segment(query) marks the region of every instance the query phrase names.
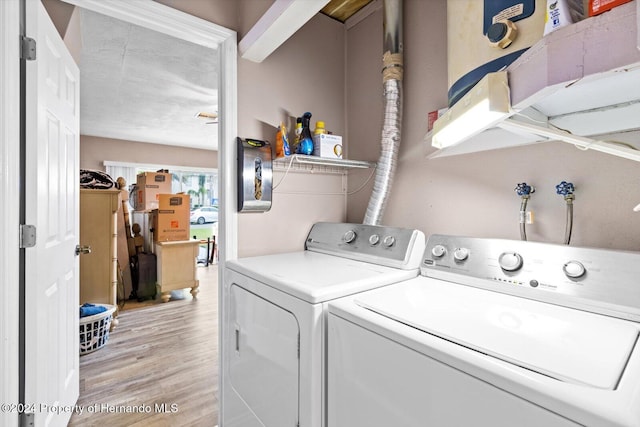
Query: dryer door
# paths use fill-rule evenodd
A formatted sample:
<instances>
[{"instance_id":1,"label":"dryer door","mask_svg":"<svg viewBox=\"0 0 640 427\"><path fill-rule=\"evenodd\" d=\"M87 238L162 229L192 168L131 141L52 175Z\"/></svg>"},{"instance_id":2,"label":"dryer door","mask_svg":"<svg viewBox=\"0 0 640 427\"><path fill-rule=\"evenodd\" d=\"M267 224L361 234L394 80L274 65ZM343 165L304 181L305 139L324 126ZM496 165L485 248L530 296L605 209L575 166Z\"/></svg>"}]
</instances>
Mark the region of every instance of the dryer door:
<instances>
[{"instance_id":1,"label":"dryer door","mask_svg":"<svg viewBox=\"0 0 640 427\"><path fill-rule=\"evenodd\" d=\"M299 382L299 355L298 351L299 333L298 323L293 314L265 299L234 284L230 289L230 318L228 336L234 345L226 346L226 351L231 353L228 359L231 385L263 425L269 427L295 426L298 422Z\"/></svg>"}]
</instances>

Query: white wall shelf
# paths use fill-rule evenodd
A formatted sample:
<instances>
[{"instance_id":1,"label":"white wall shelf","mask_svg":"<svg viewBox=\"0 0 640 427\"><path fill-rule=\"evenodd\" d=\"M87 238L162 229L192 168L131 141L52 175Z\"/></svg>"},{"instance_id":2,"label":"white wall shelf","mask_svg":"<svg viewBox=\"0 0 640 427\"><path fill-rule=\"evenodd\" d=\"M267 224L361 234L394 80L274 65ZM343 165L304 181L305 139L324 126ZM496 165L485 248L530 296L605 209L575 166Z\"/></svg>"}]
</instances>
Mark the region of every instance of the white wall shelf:
<instances>
[{"instance_id":1,"label":"white wall shelf","mask_svg":"<svg viewBox=\"0 0 640 427\"><path fill-rule=\"evenodd\" d=\"M321 167L323 172L343 172L348 169L359 169L376 168L376 162L361 161L357 160L329 158L297 154L280 158L273 160L274 170L301 170L314 171Z\"/></svg>"},{"instance_id":2,"label":"white wall shelf","mask_svg":"<svg viewBox=\"0 0 640 427\"><path fill-rule=\"evenodd\" d=\"M561 140L572 143L570 138L563 138L562 130L567 130L569 135L584 138L587 147L634 160L640 159L640 150L636 156L632 147L640 149L640 86L640 49L638 45L639 23L637 18L640 2L636 1L622 5L602 14L559 29L543 38L523 54L507 68L511 102L513 113L504 126L498 125L482 132L457 145L432 153L432 158L528 144L539 142ZM431 133L425 136L426 143L431 144ZM527 124L523 126L510 126L514 122Z\"/></svg>"}]
</instances>

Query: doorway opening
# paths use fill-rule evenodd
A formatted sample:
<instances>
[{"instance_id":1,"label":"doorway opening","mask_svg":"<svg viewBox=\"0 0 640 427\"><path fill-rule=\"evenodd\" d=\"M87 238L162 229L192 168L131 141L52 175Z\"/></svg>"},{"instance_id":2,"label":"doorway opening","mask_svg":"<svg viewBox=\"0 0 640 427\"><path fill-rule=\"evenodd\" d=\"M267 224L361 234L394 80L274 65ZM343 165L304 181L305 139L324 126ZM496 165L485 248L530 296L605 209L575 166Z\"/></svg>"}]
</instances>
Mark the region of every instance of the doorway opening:
<instances>
[{"instance_id":1,"label":"doorway opening","mask_svg":"<svg viewBox=\"0 0 640 427\"><path fill-rule=\"evenodd\" d=\"M215 48L215 55L219 63L220 71L217 76L212 76L218 83L220 101L217 112L219 125L215 126L219 143L221 177L230 172L224 166L233 149L232 143L236 133L236 76L235 72L236 52L236 43L235 32L207 22L154 2L140 2L118 1L104 2L93 0L61 0L67 3L136 25L207 47ZM215 190L210 190L223 209L224 207L224 197L223 182L217 181ZM215 320L214 324L217 328L218 307L217 298L215 298L215 310L197 316L208 316L208 320ZM160 407L152 406L152 411L171 412L177 409L172 406L162 406L165 402L156 402ZM130 355L139 361L145 358L144 354ZM235 246L236 235L228 236L232 241L230 245ZM214 378L207 379L216 382L217 374L217 365ZM216 268L213 274L220 276ZM211 333L210 340L216 340ZM173 322L181 322L178 317ZM224 224L224 215L220 219ZM118 382L117 378L109 380ZM190 373L185 369L185 375ZM217 341L214 346L218 348ZM221 279L216 283L222 283Z\"/></svg>"}]
</instances>

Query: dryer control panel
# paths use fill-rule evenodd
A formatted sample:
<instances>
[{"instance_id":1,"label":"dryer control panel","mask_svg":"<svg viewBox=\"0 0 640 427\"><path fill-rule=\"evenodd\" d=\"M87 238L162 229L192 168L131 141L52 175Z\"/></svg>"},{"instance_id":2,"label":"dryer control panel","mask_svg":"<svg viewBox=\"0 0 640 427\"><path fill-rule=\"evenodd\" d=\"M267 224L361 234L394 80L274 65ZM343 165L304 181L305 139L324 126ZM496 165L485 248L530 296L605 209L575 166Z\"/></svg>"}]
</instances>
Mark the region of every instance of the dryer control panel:
<instances>
[{"instance_id":1,"label":"dryer control panel","mask_svg":"<svg viewBox=\"0 0 640 427\"><path fill-rule=\"evenodd\" d=\"M446 280L457 283L496 291L636 321L640 321L640 287L638 283L640 276L640 252L618 251L514 240L488 239L441 235L431 235L428 240L421 265L422 275Z\"/></svg>"},{"instance_id":2,"label":"dryer control panel","mask_svg":"<svg viewBox=\"0 0 640 427\"><path fill-rule=\"evenodd\" d=\"M360 224L319 222L313 226L307 238L305 248L309 250L366 262L376 263L385 266L406 269L419 269L426 238L421 231L402 228Z\"/></svg>"}]
</instances>

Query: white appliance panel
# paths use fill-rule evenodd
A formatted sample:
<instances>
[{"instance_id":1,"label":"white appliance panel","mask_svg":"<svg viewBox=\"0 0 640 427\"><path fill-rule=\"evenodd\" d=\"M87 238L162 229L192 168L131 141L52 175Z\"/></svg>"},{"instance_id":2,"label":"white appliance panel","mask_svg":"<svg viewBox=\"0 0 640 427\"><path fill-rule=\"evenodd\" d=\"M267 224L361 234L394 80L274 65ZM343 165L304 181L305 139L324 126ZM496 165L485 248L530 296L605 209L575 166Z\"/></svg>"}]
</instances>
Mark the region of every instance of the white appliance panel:
<instances>
[{"instance_id":1,"label":"white appliance panel","mask_svg":"<svg viewBox=\"0 0 640 427\"><path fill-rule=\"evenodd\" d=\"M225 275L222 296L222 361L221 426L230 427L326 427L326 311L327 301L417 277L425 241L423 233L413 230L357 224L318 223L313 226L305 242L305 251L246 258L230 261L225 264ZM295 404L298 419L293 417ZM297 349L297 365L292 355L296 353ZM295 374L298 382L294 384Z\"/></svg>"},{"instance_id":2,"label":"white appliance panel","mask_svg":"<svg viewBox=\"0 0 640 427\"><path fill-rule=\"evenodd\" d=\"M420 277L394 286L376 290L357 296L356 301L358 305L415 328L474 350L563 381L606 389L615 389L637 340L639 329L636 324L617 319L585 312L428 278Z\"/></svg>"},{"instance_id":3,"label":"white appliance panel","mask_svg":"<svg viewBox=\"0 0 640 427\"><path fill-rule=\"evenodd\" d=\"M330 313L329 318L328 349L328 427L416 427L429 426L448 427L471 426L511 427L574 427L579 425L541 407L467 374L343 319Z\"/></svg>"},{"instance_id":4,"label":"white appliance panel","mask_svg":"<svg viewBox=\"0 0 640 427\"><path fill-rule=\"evenodd\" d=\"M409 279L418 276L417 264L415 269L404 270L310 251L288 253L244 258L227 262L228 268L251 277L277 289L313 304L322 302L349 295L378 287L382 285Z\"/></svg>"},{"instance_id":5,"label":"white appliance panel","mask_svg":"<svg viewBox=\"0 0 640 427\"><path fill-rule=\"evenodd\" d=\"M231 386L251 409L256 418L265 426L294 426L298 423L299 383L299 362L298 351L299 329L297 320L292 313L236 285L231 285L229 294L230 298L229 319L227 335L235 344L224 349L229 353L229 378Z\"/></svg>"}]
</instances>

